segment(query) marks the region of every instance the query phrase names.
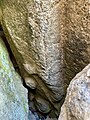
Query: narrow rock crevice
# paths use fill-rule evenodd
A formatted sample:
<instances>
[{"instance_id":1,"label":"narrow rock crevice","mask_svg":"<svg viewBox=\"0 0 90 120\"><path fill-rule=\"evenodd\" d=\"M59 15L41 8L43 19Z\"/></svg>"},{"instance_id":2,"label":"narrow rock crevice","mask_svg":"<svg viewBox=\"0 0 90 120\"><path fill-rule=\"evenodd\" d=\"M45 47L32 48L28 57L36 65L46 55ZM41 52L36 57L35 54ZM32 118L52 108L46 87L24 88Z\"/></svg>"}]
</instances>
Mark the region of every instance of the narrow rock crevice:
<instances>
[{"instance_id":1,"label":"narrow rock crevice","mask_svg":"<svg viewBox=\"0 0 90 120\"><path fill-rule=\"evenodd\" d=\"M22 120L25 119L23 120L28 120L28 104L27 95L27 91L23 86L21 80L21 78L18 73L17 74L15 70L16 68L14 69L14 63L13 61L13 65L11 59L10 61L10 56L12 59L12 55L13 55L10 50L9 45L8 45L2 28L0 25L0 120L4 120L3 119L7 120L11 120L15 119L20 120L18 119ZM13 60L14 61L14 57Z\"/></svg>"},{"instance_id":2,"label":"narrow rock crevice","mask_svg":"<svg viewBox=\"0 0 90 120\"><path fill-rule=\"evenodd\" d=\"M5 44L6 47L8 52L9 56L14 68L15 68L15 71L19 74L22 79L21 78L23 86L26 88L27 88L27 90L32 92L32 91L28 89L31 89L26 85L25 81L22 77L20 72L19 67L13 54L9 44L3 30L2 26L0 24L0 36ZM32 113L33 112L29 111L28 118L31 119L38 119L39 120L39 117L36 112ZM28 104L32 104L29 102L29 96L28 98ZM29 91L28 94L29 95ZM33 92L34 92L35 91L33 91Z\"/></svg>"},{"instance_id":3,"label":"narrow rock crevice","mask_svg":"<svg viewBox=\"0 0 90 120\"><path fill-rule=\"evenodd\" d=\"M4 42L8 51L10 59L11 60L14 67L17 73L18 72L20 75L20 71L18 65L14 56L11 49L9 44L5 36L2 26L0 24L0 36Z\"/></svg>"},{"instance_id":4,"label":"narrow rock crevice","mask_svg":"<svg viewBox=\"0 0 90 120\"><path fill-rule=\"evenodd\" d=\"M19 67L15 58L13 54L9 44L3 30L2 26L0 24L0 36L4 42L6 47L11 61L15 70L20 76L22 79L22 83L25 88L29 89L26 84L24 80L21 75Z\"/></svg>"}]
</instances>

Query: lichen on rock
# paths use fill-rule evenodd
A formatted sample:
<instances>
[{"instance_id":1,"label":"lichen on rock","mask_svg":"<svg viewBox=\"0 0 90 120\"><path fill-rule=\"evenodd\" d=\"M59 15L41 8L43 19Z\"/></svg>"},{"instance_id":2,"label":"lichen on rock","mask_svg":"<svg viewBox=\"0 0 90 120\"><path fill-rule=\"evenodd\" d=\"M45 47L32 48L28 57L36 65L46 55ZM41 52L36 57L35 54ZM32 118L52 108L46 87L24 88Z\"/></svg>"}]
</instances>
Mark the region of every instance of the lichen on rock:
<instances>
[{"instance_id":1,"label":"lichen on rock","mask_svg":"<svg viewBox=\"0 0 90 120\"><path fill-rule=\"evenodd\" d=\"M22 78L25 80L26 84L29 88L29 92L33 92L31 93L35 95L34 96L33 102L38 100L36 100L37 96L43 99L44 105L49 107L50 105L49 111L51 111L54 116L54 117L58 116L60 108L58 104L60 105L64 95L64 82L62 78L63 78L63 69L62 71L63 65L62 61L63 57L63 51L61 45L62 41L60 39L60 32L58 19L59 4L61 3L57 3L57 7L55 10L54 6L52 10L52 6L56 3L49 1L43 1L45 0L40 1L34 0L36 1L26 0L21 1L15 0L3 0L2 5L1 3L2 9L2 22L1 20L2 27L6 36L7 40L14 55L20 70ZM46 111L38 111L42 109L38 106L36 110L37 111L47 114ZM53 27L52 25L53 22Z\"/></svg>"},{"instance_id":2,"label":"lichen on rock","mask_svg":"<svg viewBox=\"0 0 90 120\"><path fill-rule=\"evenodd\" d=\"M21 81L21 77L16 73L12 63L9 57L9 55L5 45L1 37L0 38L0 120L28 120L28 104L27 95L27 91L23 86Z\"/></svg>"},{"instance_id":3,"label":"lichen on rock","mask_svg":"<svg viewBox=\"0 0 90 120\"><path fill-rule=\"evenodd\" d=\"M89 17L88 10L89 2L86 0L66 0L25 0L19 1L21 0L1 0L1 25L13 54L20 70L20 74L27 86L29 92L30 108L41 115L41 113L45 115L49 113L49 116L53 117L57 117L59 114L60 108L63 102L65 95L66 89L71 79L80 71L90 62L90 45L89 41L90 37ZM37 98L43 101L43 104L38 105ZM42 106L46 107L47 105L48 110L42 108Z\"/></svg>"}]
</instances>

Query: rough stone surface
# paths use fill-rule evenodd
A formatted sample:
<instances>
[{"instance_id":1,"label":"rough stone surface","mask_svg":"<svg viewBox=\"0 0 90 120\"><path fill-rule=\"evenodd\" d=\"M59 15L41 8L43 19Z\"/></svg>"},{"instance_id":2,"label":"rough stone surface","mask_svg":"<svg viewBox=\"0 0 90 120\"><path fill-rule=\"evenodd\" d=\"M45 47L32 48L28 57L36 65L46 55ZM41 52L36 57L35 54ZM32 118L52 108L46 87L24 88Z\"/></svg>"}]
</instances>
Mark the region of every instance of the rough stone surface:
<instances>
[{"instance_id":1,"label":"rough stone surface","mask_svg":"<svg viewBox=\"0 0 90 120\"><path fill-rule=\"evenodd\" d=\"M20 76L16 73L14 68L10 60L9 55L6 48L4 43L0 37L0 120L28 120L28 107L27 92L25 88L23 87Z\"/></svg>"},{"instance_id":2,"label":"rough stone surface","mask_svg":"<svg viewBox=\"0 0 90 120\"><path fill-rule=\"evenodd\" d=\"M79 1L73 0L37 0L1 0L1 11L2 9L1 15L2 15L1 19L1 23L9 44L14 55L18 65L21 72L21 75L30 89L29 88L30 109L34 111L39 111L43 113L46 113L46 111L41 110L41 106L37 107L36 102L38 97L42 98L44 102L43 105L48 106L49 110L47 110L48 112L51 108L50 116L57 117L60 110L60 106L62 103L65 92L64 89L72 78L83 68L90 62L90 50L89 37L90 33L89 14L88 7L89 9L89 2L86 0L77 0Z\"/></svg>"},{"instance_id":3,"label":"rough stone surface","mask_svg":"<svg viewBox=\"0 0 90 120\"><path fill-rule=\"evenodd\" d=\"M64 103L61 109L61 111L60 116L58 120L90 120L90 64L84 68L81 72L77 74L71 82L68 88L66 98Z\"/></svg>"},{"instance_id":4,"label":"rough stone surface","mask_svg":"<svg viewBox=\"0 0 90 120\"><path fill-rule=\"evenodd\" d=\"M65 33L64 38L65 38L64 47L65 58L64 60L65 68L64 77L65 75L66 84L68 84L71 79L87 65L90 63L90 16L89 9L90 1L88 0L67 0L66 8L65 13L66 13L65 24L66 25L65 29Z\"/></svg>"},{"instance_id":5,"label":"rough stone surface","mask_svg":"<svg viewBox=\"0 0 90 120\"><path fill-rule=\"evenodd\" d=\"M39 108L39 106L37 107L40 112L45 113L51 111L55 118L54 114L58 115L60 108L58 105L62 99L64 94L64 89L63 72L62 67L63 69L63 57L62 42L60 38L60 30L59 25L60 27L59 18L59 10L61 9L59 5L60 5L60 1L50 1L44 0L40 1L34 0L36 1L26 0L21 0L23 1L15 0L3 0L1 4L2 8L2 19L1 23L6 36L11 48L21 72L21 75L25 81L27 86L34 91L33 92L34 96L32 102L37 101L37 96L43 99L43 103L44 107L48 106L48 110ZM53 22L53 27L52 25Z\"/></svg>"}]
</instances>

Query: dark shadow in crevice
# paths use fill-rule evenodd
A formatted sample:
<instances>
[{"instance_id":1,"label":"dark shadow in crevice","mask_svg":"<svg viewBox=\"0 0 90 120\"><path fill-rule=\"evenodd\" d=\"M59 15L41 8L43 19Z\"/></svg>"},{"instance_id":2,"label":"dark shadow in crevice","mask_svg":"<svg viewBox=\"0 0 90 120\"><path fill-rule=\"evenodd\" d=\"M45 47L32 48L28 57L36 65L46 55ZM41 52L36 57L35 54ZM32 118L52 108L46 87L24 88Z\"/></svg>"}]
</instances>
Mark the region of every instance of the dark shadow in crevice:
<instances>
[{"instance_id":1,"label":"dark shadow in crevice","mask_svg":"<svg viewBox=\"0 0 90 120\"><path fill-rule=\"evenodd\" d=\"M9 44L6 38L3 30L1 24L0 26L0 36L4 42L9 54L10 60L11 60L14 67L17 73L18 72L20 75L20 71L18 65L14 56L12 52Z\"/></svg>"},{"instance_id":2,"label":"dark shadow in crevice","mask_svg":"<svg viewBox=\"0 0 90 120\"><path fill-rule=\"evenodd\" d=\"M6 47L11 61L16 72L20 75L22 79L21 78L23 86L29 90L27 91L31 91L33 93L34 92L36 91L31 90L26 84L24 79L22 78L19 67L14 56L9 44L7 39L4 33L2 26L0 24L0 36L5 44ZM29 103L29 97L28 99L28 105ZM31 115L28 113L30 115L28 117ZM29 93L28 92L28 94L29 94ZM35 94L36 93L34 93L34 94ZM35 112L35 114L36 114L36 113Z\"/></svg>"},{"instance_id":3,"label":"dark shadow in crevice","mask_svg":"<svg viewBox=\"0 0 90 120\"><path fill-rule=\"evenodd\" d=\"M6 47L9 54L10 59L13 65L16 72L21 76L22 80L22 82L23 86L29 90L30 89L26 84L24 79L22 78L19 67L14 56L9 44L7 39L6 38L6 37L3 30L2 26L0 24L0 36L5 44Z\"/></svg>"}]
</instances>

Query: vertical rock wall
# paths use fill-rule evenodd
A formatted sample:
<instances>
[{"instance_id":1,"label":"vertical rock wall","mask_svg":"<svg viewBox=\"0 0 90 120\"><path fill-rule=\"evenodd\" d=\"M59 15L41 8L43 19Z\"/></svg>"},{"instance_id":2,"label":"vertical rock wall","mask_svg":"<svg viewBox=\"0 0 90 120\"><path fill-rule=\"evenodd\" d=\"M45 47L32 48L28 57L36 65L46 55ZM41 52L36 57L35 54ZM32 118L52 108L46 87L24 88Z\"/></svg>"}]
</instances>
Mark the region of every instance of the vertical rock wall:
<instances>
[{"instance_id":1,"label":"vertical rock wall","mask_svg":"<svg viewBox=\"0 0 90 120\"><path fill-rule=\"evenodd\" d=\"M66 12L66 40L64 46L65 60L64 58L65 62L66 69L65 72L65 79L68 80L67 83L68 85L69 80L71 80L76 74L77 73L83 69L90 61L90 52L89 54L90 48L90 43L89 45L90 37L90 20L89 5L89 1L87 0L77 0L79 1L73 0L74 1L69 0L67 1Z\"/></svg>"},{"instance_id":2,"label":"vertical rock wall","mask_svg":"<svg viewBox=\"0 0 90 120\"><path fill-rule=\"evenodd\" d=\"M89 21L88 4L87 0L72 1L70 0L65 1L65 0L38 0L21 0L23 1L15 0L2 0L1 3L1 8L2 12L1 23L9 44L14 55L18 65L21 72L21 75L25 81L26 85L28 86L29 90L30 110L46 114L50 113L50 116L54 117L58 116L63 99L65 94L64 90L69 83L70 80L74 77L76 73L80 71L85 65L89 63L89 56L90 58L89 49Z\"/></svg>"},{"instance_id":3,"label":"vertical rock wall","mask_svg":"<svg viewBox=\"0 0 90 120\"><path fill-rule=\"evenodd\" d=\"M2 18L2 22L1 22L8 41L18 64L21 72L21 74L25 81L27 85L30 89L34 89L32 93L32 94L29 95L30 99L30 105L34 107L30 107L33 111L37 111L35 110L37 109L41 112L46 114L51 111L52 115L54 113L57 115L59 111L60 107L58 105L62 99L64 94L64 90L63 71L63 51L62 46L63 48L63 42L60 37L61 28L59 27L61 23L59 21L59 11L61 11L60 4L62 3L59 1L29 1L19 1L21 2L14 0L13 1L7 0L9 1L4 0L2 3L2 14L3 14Z\"/></svg>"}]
</instances>

